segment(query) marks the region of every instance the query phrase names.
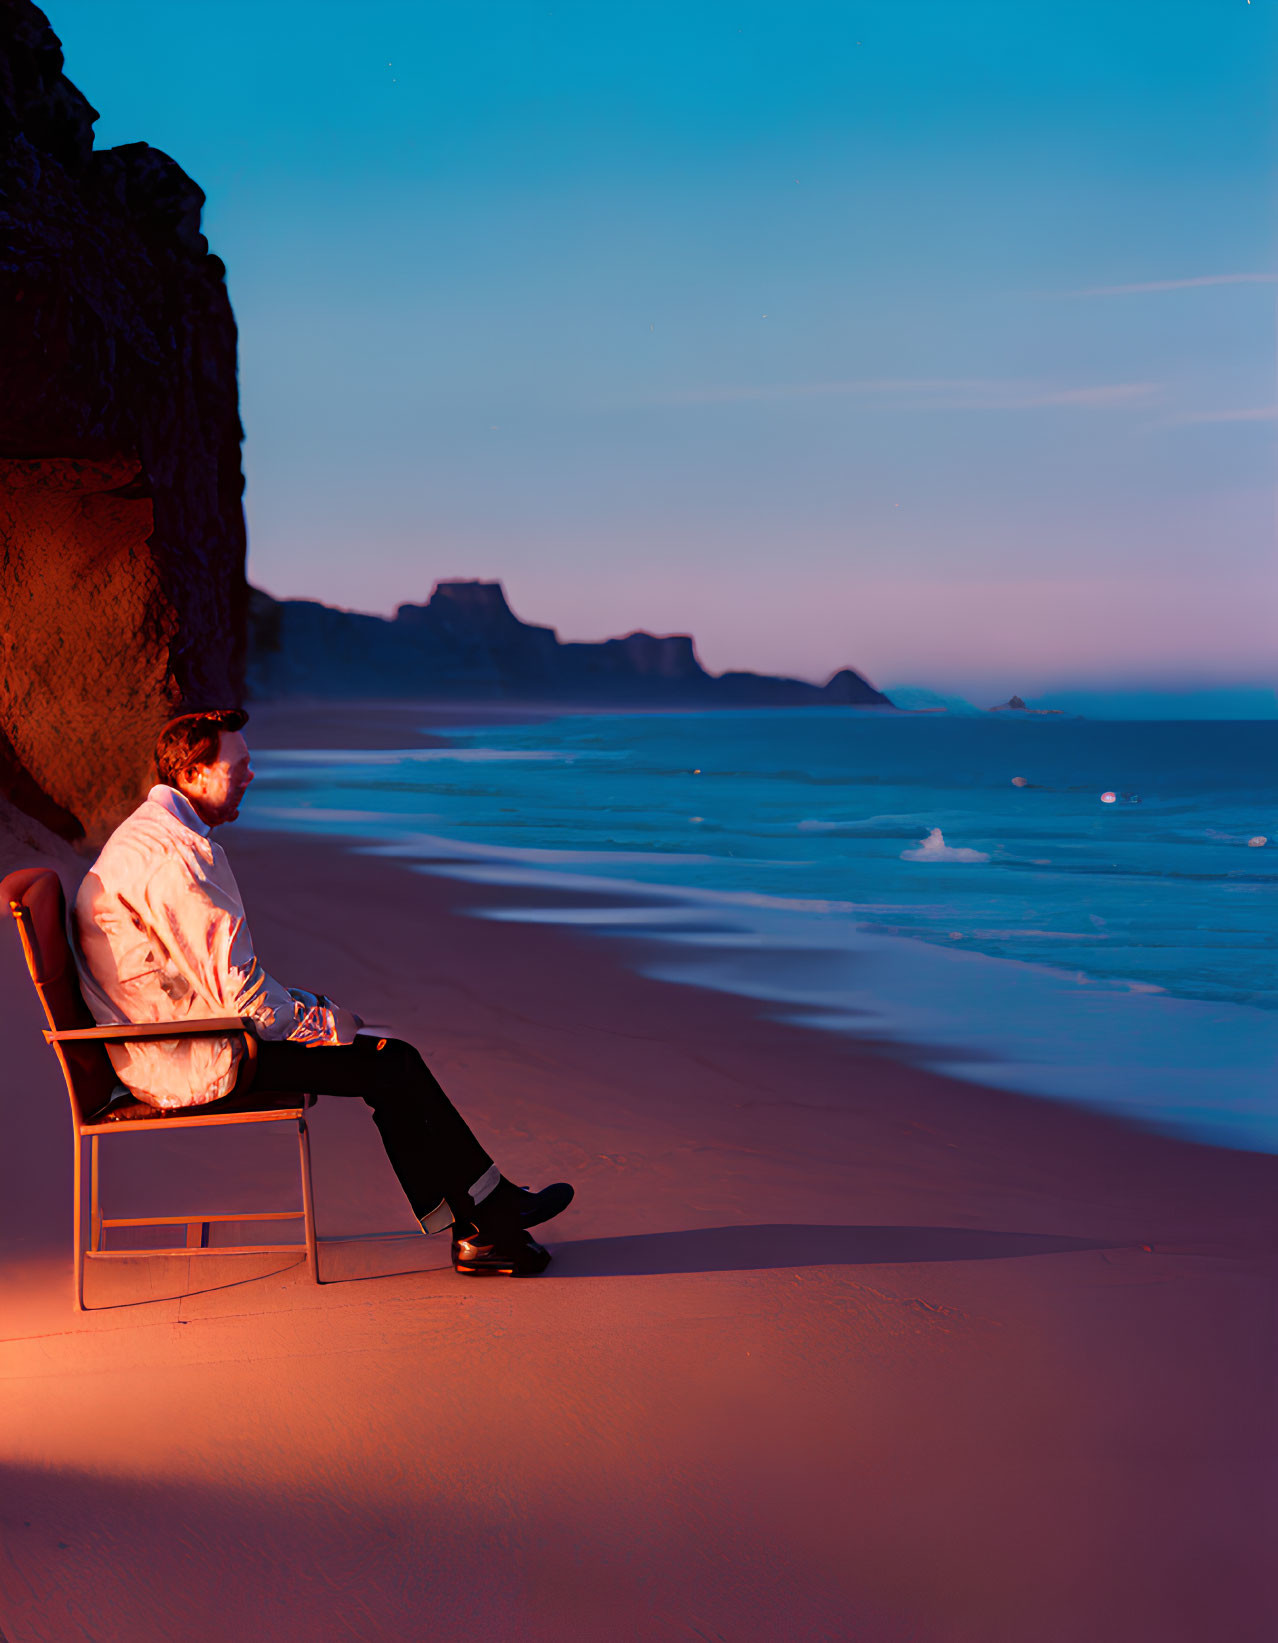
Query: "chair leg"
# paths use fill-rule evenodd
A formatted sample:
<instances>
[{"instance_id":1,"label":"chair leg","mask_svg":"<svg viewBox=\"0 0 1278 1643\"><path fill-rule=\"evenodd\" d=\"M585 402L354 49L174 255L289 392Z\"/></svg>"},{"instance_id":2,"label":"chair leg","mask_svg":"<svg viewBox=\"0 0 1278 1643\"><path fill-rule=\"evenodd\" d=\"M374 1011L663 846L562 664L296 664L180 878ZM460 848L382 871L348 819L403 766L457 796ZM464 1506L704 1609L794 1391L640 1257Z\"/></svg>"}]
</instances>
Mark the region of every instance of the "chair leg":
<instances>
[{"instance_id":1,"label":"chair leg","mask_svg":"<svg viewBox=\"0 0 1278 1643\"><path fill-rule=\"evenodd\" d=\"M304 1220L308 1262L313 1280L317 1285L321 1283L318 1260L318 1247L315 1222L308 1129L305 1118L298 1119L300 1169L303 1197Z\"/></svg>"},{"instance_id":2,"label":"chair leg","mask_svg":"<svg viewBox=\"0 0 1278 1643\"><path fill-rule=\"evenodd\" d=\"M82 1177L82 1162L83 1140L77 1128L74 1133L73 1176L73 1276L76 1309L84 1312L84 1283Z\"/></svg>"},{"instance_id":3,"label":"chair leg","mask_svg":"<svg viewBox=\"0 0 1278 1643\"><path fill-rule=\"evenodd\" d=\"M91 1137L90 1148L90 1235L89 1250L96 1252L101 1248L101 1223L99 1157L99 1136L95 1134Z\"/></svg>"}]
</instances>

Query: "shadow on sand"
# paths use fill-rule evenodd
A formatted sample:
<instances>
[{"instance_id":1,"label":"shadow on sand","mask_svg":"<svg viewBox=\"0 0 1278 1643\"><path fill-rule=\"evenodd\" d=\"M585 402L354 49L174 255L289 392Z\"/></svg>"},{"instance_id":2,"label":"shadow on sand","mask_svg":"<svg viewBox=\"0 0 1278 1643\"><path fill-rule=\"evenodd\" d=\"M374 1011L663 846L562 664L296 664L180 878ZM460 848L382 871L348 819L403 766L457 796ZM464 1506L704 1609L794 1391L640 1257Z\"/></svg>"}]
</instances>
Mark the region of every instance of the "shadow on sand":
<instances>
[{"instance_id":1,"label":"shadow on sand","mask_svg":"<svg viewBox=\"0 0 1278 1643\"><path fill-rule=\"evenodd\" d=\"M1061 1236L941 1227L762 1224L719 1227L560 1242L546 1229L554 1260L547 1277L653 1276L802 1267L933 1263L1020 1258L1117 1247L1114 1242ZM275 1255L228 1256L225 1264L208 1257L210 1268L197 1275L185 1256L141 1258L141 1270L153 1272L141 1294L132 1262L118 1262L116 1282L104 1285L111 1295L100 1293L105 1281L95 1272L89 1311L97 1312L233 1289L293 1270L306 1289L303 1260L290 1252L282 1265ZM416 1231L356 1234L320 1240L320 1261L325 1286L449 1270L446 1238L424 1240ZM168 1268L169 1284L155 1269Z\"/></svg>"},{"instance_id":2,"label":"shadow on sand","mask_svg":"<svg viewBox=\"0 0 1278 1643\"><path fill-rule=\"evenodd\" d=\"M549 1276L630 1276L754 1270L788 1267L932 1263L1017 1258L1114 1247L1110 1243L1073 1237L942 1227L765 1224L707 1228L553 1244L555 1258Z\"/></svg>"}]
</instances>

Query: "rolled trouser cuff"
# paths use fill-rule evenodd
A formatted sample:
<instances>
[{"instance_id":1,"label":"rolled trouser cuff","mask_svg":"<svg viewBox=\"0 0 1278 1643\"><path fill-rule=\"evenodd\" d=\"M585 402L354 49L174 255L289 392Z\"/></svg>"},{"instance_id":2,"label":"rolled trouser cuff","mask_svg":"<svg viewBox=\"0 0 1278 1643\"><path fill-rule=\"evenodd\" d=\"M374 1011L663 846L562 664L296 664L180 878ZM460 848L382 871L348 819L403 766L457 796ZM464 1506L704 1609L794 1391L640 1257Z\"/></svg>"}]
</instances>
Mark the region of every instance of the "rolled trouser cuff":
<instances>
[{"instance_id":1,"label":"rolled trouser cuff","mask_svg":"<svg viewBox=\"0 0 1278 1643\"><path fill-rule=\"evenodd\" d=\"M430 1235L445 1231L454 1224L454 1212L446 1200L442 1200L435 1208L418 1218L423 1233Z\"/></svg>"}]
</instances>

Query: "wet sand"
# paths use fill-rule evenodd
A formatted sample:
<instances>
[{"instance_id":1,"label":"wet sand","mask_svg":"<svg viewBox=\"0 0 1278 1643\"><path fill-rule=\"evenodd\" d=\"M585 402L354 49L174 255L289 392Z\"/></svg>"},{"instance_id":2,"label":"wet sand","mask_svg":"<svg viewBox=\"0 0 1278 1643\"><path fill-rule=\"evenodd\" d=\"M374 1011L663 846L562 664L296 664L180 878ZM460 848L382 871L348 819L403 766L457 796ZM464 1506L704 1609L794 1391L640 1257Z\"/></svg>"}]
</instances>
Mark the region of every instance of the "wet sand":
<instances>
[{"instance_id":1,"label":"wet sand","mask_svg":"<svg viewBox=\"0 0 1278 1643\"><path fill-rule=\"evenodd\" d=\"M587 704L581 707L504 703L499 700L471 702L332 701L295 698L284 701L248 704L250 719L245 733L253 748L367 749L443 745L447 739L436 732L450 728L492 724L536 723L564 712L612 712L626 709Z\"/></svg>"},{"instance_id":2,"label":"wet sand","mask_svg":"<svg viewBox=\"0 0 1278 1643\"><path fill-rule=\"evenodd\" d=\"M465 908L517 902L522 892L439 880L322 842L226 830L263 961L283 981L322 989L418 1045L508 1174L520 1181L575 1180L579 1199L546 1233L555 1264L537 1280L460 1280L447 1266L447 1241L416 1235L363 1104L321 1100L312 1125L325 1286L314 1288L293 1256L180 1258L95 1265L84 1319L71 1310L66 1104L12 936L0 943L5 1038L3 1187L0 1630L9 1643L405 1640L857 1639L859 1643L1247 1643L1273 1637L1275 1255L1278 1245L1278 1159L1174 1142L1101 1116L943 1078L877 1047L775 1023L750 1001L645 979L624 964L635 944L465 916ZM121 1214L289 1204L296 1192L291 1131L108 1141L105 1198ZM363 735L404 736L402 709L363 716ZM275 713L276 745L298 745L298 725ZM273 737L267 710L254 717L259 746Z\"/></svg>"}]
</instances>

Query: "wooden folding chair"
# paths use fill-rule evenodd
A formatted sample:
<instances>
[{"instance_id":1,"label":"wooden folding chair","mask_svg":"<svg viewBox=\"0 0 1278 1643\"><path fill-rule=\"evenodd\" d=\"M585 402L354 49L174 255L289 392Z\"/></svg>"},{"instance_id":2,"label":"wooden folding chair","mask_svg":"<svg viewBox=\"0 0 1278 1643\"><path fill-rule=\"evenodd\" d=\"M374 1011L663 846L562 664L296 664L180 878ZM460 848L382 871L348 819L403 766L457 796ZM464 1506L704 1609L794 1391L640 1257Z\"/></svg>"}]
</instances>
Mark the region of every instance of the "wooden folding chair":
<instances>
[{"instance_id":1,"label":"wooden folding chair","mask_svg":"<svg viewBox=\"0 0 1278 1643\"><path fill-rule=\"evenodd\" d=\"M44 867L11 872L0 884L0 894L15 919L26 962L49 1025L43 1036L53 1049L64 1076L70 1103L74 1146L73 1201L75 1295L77 1308L84 1311L84 1267L87 1259L140 1258L157 1255L244 1254L303 1248L313 1281L320 1283L306 1112L315 1097L251 1091L237 1096L232 1109L203 1114L201 1107L167 1110L137 1102L120 1086L105 1050L106 1043L243 1034L246 1055L256 1062L256 1041L249 1021L238 1017L196 1019L177 1022L100 1026L94 1022L81 993L67 932L65 900L57 873ZM295 1121L298 1129L302 1209L132 1218L103 1217L100 1205L99 1141L104 1135L144 1135L181 1129ZM258 1222L301 1219L304 1225L304 1243L209 1246L210 1226L226 1222ZM107 1250L104 1236L113 1227L186 1226L186 1245L164 1249ZM83 1197L83 1154L86 1137L90 1148L87 1241Z\"/></svg>"}]
</instances>

